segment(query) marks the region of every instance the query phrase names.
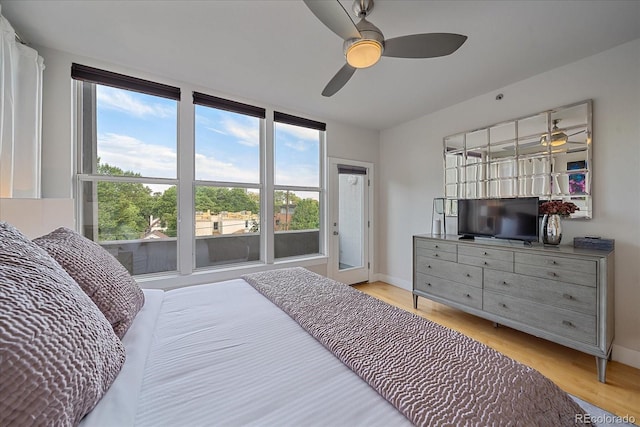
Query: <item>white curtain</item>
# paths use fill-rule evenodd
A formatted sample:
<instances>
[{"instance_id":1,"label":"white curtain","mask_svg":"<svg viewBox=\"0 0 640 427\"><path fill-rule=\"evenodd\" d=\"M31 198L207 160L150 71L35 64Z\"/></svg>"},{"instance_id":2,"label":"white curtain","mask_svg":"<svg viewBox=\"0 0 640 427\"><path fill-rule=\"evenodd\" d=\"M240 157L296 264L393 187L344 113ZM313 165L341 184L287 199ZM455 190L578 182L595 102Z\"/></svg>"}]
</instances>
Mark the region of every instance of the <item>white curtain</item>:
<instances>
[{"instance_id":1,"label":"white curtain","mask_svg":"<svg viewBox=\"0 0 640 427\"><path fill-rule=\"evenodd\" d=\"M0 13L0 198L37 198L41 197L40 184L40 175L42 107L42 79L44 67L43 59L35 50L16 41L14 30L8 21Z\"/></svg>"}]
</instances>

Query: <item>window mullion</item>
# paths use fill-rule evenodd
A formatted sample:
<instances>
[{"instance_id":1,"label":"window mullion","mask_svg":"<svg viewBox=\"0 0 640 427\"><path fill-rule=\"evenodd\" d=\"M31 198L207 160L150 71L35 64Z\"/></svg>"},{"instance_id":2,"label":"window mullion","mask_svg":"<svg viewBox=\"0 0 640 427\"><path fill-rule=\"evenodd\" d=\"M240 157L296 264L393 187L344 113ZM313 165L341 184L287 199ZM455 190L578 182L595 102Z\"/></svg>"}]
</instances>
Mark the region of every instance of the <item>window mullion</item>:
<instances>
[{"instance_id":1,"label":"window mullion","mask_svg":"<svg viewBox=\"0 0 640 427\"><path fill-rule=\"evenodd\" d=\"M195 212L194 199L195 189L194 185L195 169L195 151L194 147L195 135L194 127L195 119L195 109L194 104L187 102L180 102L178 113L177 157L178 165L178 228L177 269L180 274L187 275L193 272L195 265Z\"/></svg>"},{"instance_id":2,"label":"window mullion","mask_svg":"<svg viewBox=\"0 0 640 427\"><path fill-rule=\"evenodd\" d=\"M274 171L275 167L274 156L274 124L272 111L268 111L267 117L261 138L264 142L262 145L263 152L261 156L263 176L264 188L263 206L261 216L263 243L264 262L268 264L273 264L275 259L274 246Z\"/></svg>"},{"instance_id":3,"label":"window mullion","mask_svg":"<svg viewBox=\"0 0 640 427\"><path fill-rule=\"evenodd\" d=\"M230 182L216 181L198 180L194 180L195 187L200 186L222 187L233 188L262 189L262 186L259 184L246 183Z\"/></svg>"},{"instance_id":4,"label":"window mullion","mask_svg":"<svg viewBox=\"0 0 640 427\"><path fill-rule=\"evenodd\" d=\"M310 187L300 186L280 185L274 185L274 190L279 191L294 191L299 192L297 191L303 192L301 191L315 192L319 192L321 191L321 187Z\"/></svg>"}]
</instances>

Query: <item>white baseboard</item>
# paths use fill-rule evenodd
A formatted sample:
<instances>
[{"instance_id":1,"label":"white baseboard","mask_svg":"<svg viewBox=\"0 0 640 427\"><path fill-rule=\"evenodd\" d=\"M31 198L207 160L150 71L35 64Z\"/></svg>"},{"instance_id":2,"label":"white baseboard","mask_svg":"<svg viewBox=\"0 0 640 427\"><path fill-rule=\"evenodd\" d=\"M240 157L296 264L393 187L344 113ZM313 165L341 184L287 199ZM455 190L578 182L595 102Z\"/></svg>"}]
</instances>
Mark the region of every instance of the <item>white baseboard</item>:
<instances>
[{"instance_id":1,"label":"white baseboard","mask_svg":"<svg viewBox=\"0 0 640 427\"><path fill-rule=\"evenodd\" d=\"M635 368L640 369L640 351L630 349L614 344L612 350L612 359L623 364L628 365Z\"/></svg>"},{"instance_id":2,"label":"white baseboard","mask_svg":"<svg viewBox=\"0 0 640 427\"><path fill-rule=\"evenodd\" d=\"M408 291L412 291L412 282L402 279L397 278L379 273L374 274L374 281L381 281L403 289Z\"/></svg>"},{"instance_id":3,"label":"white baseboard","mask_svg":"<svg viewBox=\"0 0 640 427\"><path fill-rule=\"evenodd\" d=\"M612 350L612 360L616 361L635 368L640 369L640 351L630 349L614 344ZM382 281L405 290L412 291L412 283L413 282L379 273L373 274L373 280L378 281Z\"/></svg>"}]
</instances>

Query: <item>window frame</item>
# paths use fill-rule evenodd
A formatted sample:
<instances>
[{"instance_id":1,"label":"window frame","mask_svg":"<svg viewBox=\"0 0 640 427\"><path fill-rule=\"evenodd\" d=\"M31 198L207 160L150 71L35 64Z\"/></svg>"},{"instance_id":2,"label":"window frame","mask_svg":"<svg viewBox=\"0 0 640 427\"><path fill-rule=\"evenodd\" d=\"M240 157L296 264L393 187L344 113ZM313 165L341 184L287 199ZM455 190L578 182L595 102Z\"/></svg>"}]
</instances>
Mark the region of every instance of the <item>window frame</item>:
<instances>
[{"instance_id":1,"label":"window frame","mask_svg":"<svg viewBox=\"0 0 640 427\"><path fill-rule=\"evenodd\" d=\"M263 159L264 141L264 130L266 118L266 109L247 104L195 91L192 94L194 117L194 136L193 140L194 152L193 159L194 163L192 176L196 177L195 152L196 141L195 126L196 107L201 106L257 118L259 119L259 159L258 182L234 182L211 180L193 179L193 185L192 189L193 197L192 202L194 216L196 211L195 204L196 187L230 188L253 189L258 190L260 194L260 211L259 215L260 221L259 241L260 253L258 260L241 263L231 263L219 265L197 266L197 260L193 260L193 267L195 271L203 271L233 267L239 264L253 264L257 263L264 264L265 260L264 242L268 239L263 229L264 181L264 171L265 167ZM195 252L196 242L195 224L192 238Z\"/></svg>"},{"instance_id":2,"label":"window frame","mask_svg":"<svg viewBox=\"0 0 640 427\"><path fill-rule=\"evenodd\" d=\"M326 124L276 111L206 94L192 90L193 102L181 102L181 91L191 90L191 86L187 84L176 87L81 65L73 63L71 68L75 94L75 117L74 136L76 156L74 179L76 206L77 229L82 232L85 227L83 216L83 193L86 181L96 183L101 181L166 185L175 186L177 191L177 206L176 269L153 273L136 275L137 280L150 281L160 287L171 287L203 282L209 276L204 274L215 274L216 280L235 277L242 271L262 271L270 265L317 265L326 263L326 132ZM97 174L97 134L88 149L86 135L96 131L97 106L96 101L96 84L115 87L163 97L177 96L176 178L162 178L102 175ZM260 191L260 260L238 264L230 263L226 264L196 267L195 192L197 186L254 189ZM195 129L196 105L200 105L260 117L259 134L259 183L195 180ZM318 253L279 258L274 257L275 226L273 222L274 192L282 190L316 192L319 197L319 242ZM319 165L318 186L274 185L275 163L275 129L278 122L319 129L318 149ZM164 95L147 91L148 87L161 91ZM95 236L97 242L97 218L95 219ZM178 282L169 282L178 278ZM89 104L87 95L91 96Z\"/></svg>"},{"instance_id":3,"label":"window frame","mask_svg":"<svg viewBox=\"0 0 640 427\"><path fill-rule=\"evenodd\" d=\"M274 202L274 197L275 191L309 192L318 193L319 210L318 249L317 253L280 257L276 258L274 244L276 232L274 229L273 218L270 219L272 242L271 247L272 249L273 263L285 262L292 259L299 259L318 256L326 256L326 173L325 169L326 157L326 124L324 123L276 111L273 111L273 127L272 162L271 162L273 177L272 184L269 192L272 203ZM286 124L311 129L318 130L318 157L319 173L317 186L303 186L276 184L275 177L276 123ZM290 209L287 205L287 211Z\"/></svg>"},{"instance_id":4,"label":"window frame","mask_svg":"<svg viewBox=\"0 0 640 427\"><path fill-rule=\"evenodd\" d=\"M76 92L76 144L75 191L77 227L81 234L100 244L98 236L98 199L97 191L98 183L103 182L143 184L153 184L175 186L178 191L180 155L179 145L181 92L180 88L88 66L73 63L71 67L71 76ZM176 101L176 178L164 178L143 176L105 175L97 174L98 147L97 126L97 85L111 87L169 99ZM178 237L172 238L176 240L176 249L175 270L168 269L163 271L142 274L137 276L151 276L177 273L180 269L180 259L179 230ZM180 213L180 200L178 192L176 211ZM89 224L84 220L90 216L91 220ZM87 183L93 183L89 188ZM83 203L88 200L92 203Z\"/></svg>"}]
</instances>

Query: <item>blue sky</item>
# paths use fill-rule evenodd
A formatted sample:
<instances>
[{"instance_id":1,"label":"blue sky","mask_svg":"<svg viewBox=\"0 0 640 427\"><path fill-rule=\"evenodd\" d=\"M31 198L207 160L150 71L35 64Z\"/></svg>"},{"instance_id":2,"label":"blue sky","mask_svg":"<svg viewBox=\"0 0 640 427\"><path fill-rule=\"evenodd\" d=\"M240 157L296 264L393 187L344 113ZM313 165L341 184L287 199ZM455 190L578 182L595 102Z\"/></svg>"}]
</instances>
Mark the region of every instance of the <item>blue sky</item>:
<instances>
[{"instance_id":1,"label":"blue sky","mask_svg":"<svg viewBox=\"0 0 640 427\"><path fill-rule=\"evenodd\" d=\"M98 155L102 162L149 177L158 178L177 178L177 101L104 86L97 85L97 119ZM259 119L229 112L195 105L196 179L255 183L259 183ZM275 179L277 185L319 186L319 152L318 131L310 129L276 123L275 129L276 161Z\"/></svg>"}]
</instances>

